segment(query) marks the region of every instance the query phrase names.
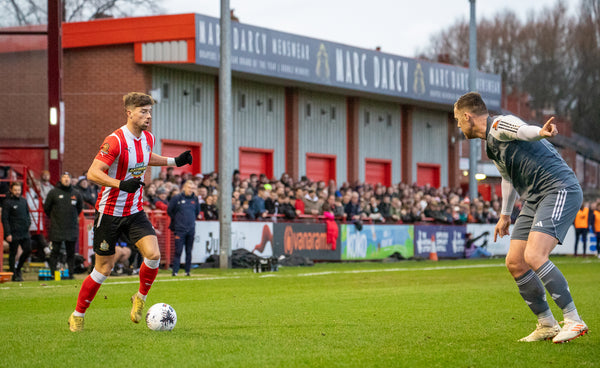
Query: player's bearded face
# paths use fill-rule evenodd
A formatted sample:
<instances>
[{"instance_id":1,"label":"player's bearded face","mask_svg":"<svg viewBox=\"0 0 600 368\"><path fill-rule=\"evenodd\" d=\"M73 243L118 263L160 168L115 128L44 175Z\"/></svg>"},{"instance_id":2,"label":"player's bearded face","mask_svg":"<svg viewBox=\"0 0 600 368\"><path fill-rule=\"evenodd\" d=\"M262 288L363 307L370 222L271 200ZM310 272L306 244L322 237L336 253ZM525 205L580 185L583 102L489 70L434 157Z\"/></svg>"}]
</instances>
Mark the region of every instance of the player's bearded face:
<instances>
[{"instance_id":1,"label":"player's bearded face","mask_svg":"<svg viewBox=\"0 0 600 368\"><path fill-rule=\"evenodd\" d=\"M146 106L136 107L130 110L130 118L134 125L143 131L148 130L150 124L152 120L152 108L151 104Z\"/></svg>"},{"instance_id":2,"label":"player's bearded face","mask_svg":"<svg viewBox=\"0 0 600 368\"><path fill-rule=\"evenodd\" d=\"M476 137L473 131L474 125L470 115L463 110L457 110L455 107L454 111L454 115L457 122L457 125L461 130L467 139L471 139Z\"/></svg>"}]
</instances>

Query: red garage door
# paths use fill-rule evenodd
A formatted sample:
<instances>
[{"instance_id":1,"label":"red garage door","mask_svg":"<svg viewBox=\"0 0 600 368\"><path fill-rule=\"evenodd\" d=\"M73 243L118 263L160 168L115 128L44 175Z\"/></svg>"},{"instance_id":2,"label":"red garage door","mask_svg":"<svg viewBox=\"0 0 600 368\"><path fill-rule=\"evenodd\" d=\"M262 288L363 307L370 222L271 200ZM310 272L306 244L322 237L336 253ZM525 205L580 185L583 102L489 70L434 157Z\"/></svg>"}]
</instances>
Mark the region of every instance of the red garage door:
<instances>
[{"instance_id":1,"label":"red garage door","mask_svg":"<svg viewBox=\"0 0 600 368\"><path fill-rule=\"evenodd\" d=\"M368 157L365 161L365 182L373 185L380 184L387 186L391 186L391 160L373 159L368 159Z\"/></svg>"},{"instance_id":2,"label":"red garage door","mask_svg":"<svg viewBox=\"0 0 600 368\"><path fill-rule=\"evenodd\" d=\"M328 183L330 179L336 181L336 156L334 155L319 154L313 153L306 153L306 175L311 181L315 182L319 181L323 181L326 183Z\"/></svg>"},{"instance_id":3,"label":"red garage door","mask_svg":"<svg viewBox=\"0 0 600 368\"><path fill-rule=\"evenodd\" d=\"M244 179L248 178L252 174L265 174L269 179L273 178L273 154L274 150L243 147L239 147L239 169L241 178Z\"/></svg>"},{"instance_id":4,"label":"red garage door","mask_svg":"<svg viewBox=\"0 0 600 368\"><path fill-rule=\"evenodd\" d=\"M491 201L493 193L494 194L499 198L502 198L501 188L501 184L495 183L480 183L482 184L478 184L478 192L480 193L484 201ZM468 185L467 188L468 190Z\"/></svg>"},{"instance_id":5,"label":"red garage door","mask_svg":"<svg viewBox=\"0 0 600 368\"><path fill-rule=\"evenodd\" d=\"M423 186L428 184L432 187L439 188L440 186L440 164L417 163L417 186Z\"/></svg>"},{"instance_id":6,"label":"red garage door","mask_svg":"<svg viewBox=\"0 0 600 368\"><path fill-rule=\"evenodd\" d=\"M479 184L478 187L478 192L482 197L484 201L489 201L491 200L492 188L490 184Z\"/></svg>"},{"instance_id":7,"label":"red garage door","mask_svg":"<svg viewBox=\"0 0 600 368\"><path fill-rule=\"evenodd\" d=\"M194 174L201 173L201 149L202 143L171 140L162 139L161 142L161 156L170 157L176 157L186 150L190 150L193 157L193 161L192 165L187 165L180 167L175 167L173 172L175 175L185 173L189 173ZM163 166L161 170L166 172L166 167Z\"/></svg>"}]
</instances>

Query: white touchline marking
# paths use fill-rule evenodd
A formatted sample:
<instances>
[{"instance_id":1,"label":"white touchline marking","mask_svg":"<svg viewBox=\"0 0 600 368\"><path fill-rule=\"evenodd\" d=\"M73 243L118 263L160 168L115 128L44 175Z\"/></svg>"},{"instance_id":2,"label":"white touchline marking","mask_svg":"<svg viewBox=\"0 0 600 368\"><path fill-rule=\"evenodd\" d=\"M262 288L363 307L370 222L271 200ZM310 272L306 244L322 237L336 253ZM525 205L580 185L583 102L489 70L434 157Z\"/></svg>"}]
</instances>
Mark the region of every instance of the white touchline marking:
<instances>
[{"instance_id":1,"label":"white touchline marking","mask_svg":"<svg viewBox=\"0 0 600 368\"><path fill-rule=\"evenodd\" d=\"M484 264L466 265L421 267L417 268L399 268L377 269L353 270L328 271L294 274L287 274L283 275L275 273L269 273L258 276L258 278L266 278L264 277L277 278L306 277L319 276L323 276L335 274L356 274L367 273L390 272L428 271L442 270L461 269L493 268L498 267L505 267L504 263L496 264ZM242 275L199 277L182 277L172 278L171 276L157 277L154 282L179 282L202 281L240 279L244 276L253 276L254 272ZM32 289L73 287L73 284L63 285L47 285L43 286L38 284L34 286L10 287L0 287L0 290L15 290ZM135 279L119 281L108 280L101 285L112 285L139 284L139 279ZM559 261L554 264L583 263L595 263L592 261L572 262L568 261L562 262Z\"/></svg>"}]
</instances>

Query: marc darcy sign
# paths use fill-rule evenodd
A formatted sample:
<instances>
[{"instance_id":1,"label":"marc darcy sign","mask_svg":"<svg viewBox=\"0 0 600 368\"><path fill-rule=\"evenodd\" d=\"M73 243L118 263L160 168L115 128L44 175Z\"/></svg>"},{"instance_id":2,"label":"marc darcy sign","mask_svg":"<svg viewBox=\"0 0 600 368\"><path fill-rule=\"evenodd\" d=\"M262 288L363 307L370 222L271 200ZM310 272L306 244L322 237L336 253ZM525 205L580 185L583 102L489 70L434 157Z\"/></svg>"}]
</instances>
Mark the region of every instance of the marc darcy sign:
<instances>
[{"instance_id":1,"label":"marc darcy sign","mask_svg":"<svg viewBox=\"0 0 600 368\"><path fill-rule=\"evenodd\" d=\"M465 68L402 57L371 50L367 50L315 39L232 22L232 70L273 77L299 81L410 99L452 105L459 96L469 91L469 70ZM219 67L220 30L219 19L196 14L196 63L204 66ZM476 85L490 110L500 110L501 88L501 79L499 75L478 73Z\"/></svg>"}]
</instances>

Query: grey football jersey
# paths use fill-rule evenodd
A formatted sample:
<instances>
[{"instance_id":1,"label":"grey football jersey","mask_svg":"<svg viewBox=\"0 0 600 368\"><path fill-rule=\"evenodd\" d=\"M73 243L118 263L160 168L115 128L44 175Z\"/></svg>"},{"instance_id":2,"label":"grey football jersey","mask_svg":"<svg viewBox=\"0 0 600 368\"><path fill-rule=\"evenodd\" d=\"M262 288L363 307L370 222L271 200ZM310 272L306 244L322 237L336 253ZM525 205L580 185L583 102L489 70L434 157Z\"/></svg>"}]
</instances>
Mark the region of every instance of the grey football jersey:
<instances>
[{"instance_id":1,"label":"grey football jersey","mask_svg":"<svg viewBox=\"0 0 600 368\"><path fill-rule=\"evenodd\" d=\"M547 194L579 184L574 173L552 145L545 139L534 141L525 141L517 139L517 130L525 122L514 116L508 115L504 116L488 117L486 135L486 151L488 156L495 164L504 179L510 181L522 200L534 202Z\"/></svg>"}]
</instances>

